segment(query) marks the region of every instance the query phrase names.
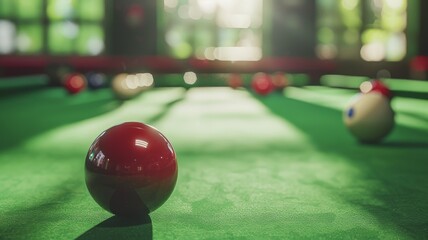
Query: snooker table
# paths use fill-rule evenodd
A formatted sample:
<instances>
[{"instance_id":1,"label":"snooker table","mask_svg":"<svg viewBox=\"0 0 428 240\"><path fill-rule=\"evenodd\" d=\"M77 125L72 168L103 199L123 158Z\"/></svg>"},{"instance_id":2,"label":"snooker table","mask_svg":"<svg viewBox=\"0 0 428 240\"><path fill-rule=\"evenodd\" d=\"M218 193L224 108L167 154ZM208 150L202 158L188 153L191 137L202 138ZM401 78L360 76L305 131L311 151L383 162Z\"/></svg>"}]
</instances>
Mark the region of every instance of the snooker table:
<instances>
[{"instance_id":1,"label":"snooker table","mask_svg":"<svg viewBox=\"0 0 428 240\"><path fill-rule=\"evenodd\" d=\"M347 131L342 122L342 109L357 90L350 88L336 88L320 85L288 88L265 97L258 96L245 89L234 90L226 87L203 87L186 89L179 87L154 88L131 100L122 103L115 99L110 89L87 91L71 97L61 88L39 87L0 96L0 239L428 239L428 99L398 96L391 101L396 114L396 125L393 131L382 143L375 145L360 145ZM87 191L84 178L84 161L88 148L97 135L109 127L127 121L141 121L154 126L167 136L177 152L179 169L177 185L169 200L155 212L138 220L126 220L111 215L96 204Z\"/></svg>"}]
</instances>

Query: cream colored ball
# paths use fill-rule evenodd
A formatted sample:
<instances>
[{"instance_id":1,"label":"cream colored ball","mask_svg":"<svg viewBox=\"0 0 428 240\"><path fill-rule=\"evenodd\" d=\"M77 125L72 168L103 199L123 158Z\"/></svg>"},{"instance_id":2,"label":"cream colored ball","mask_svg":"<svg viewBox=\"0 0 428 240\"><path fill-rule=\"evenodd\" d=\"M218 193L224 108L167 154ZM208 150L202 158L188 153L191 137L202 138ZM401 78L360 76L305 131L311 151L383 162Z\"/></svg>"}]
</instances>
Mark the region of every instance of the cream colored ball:
<instances>
[{"instance_id":1,"label":"cream colored ball","mask_svg":"<svg viewBox=\"0 0 428 240\"><path fill-rule=\"evenodd\" d=\"M117 98L124 100L130 99L135 97L141 93L143 89L138 85L138 80L136 76L134 75L127 74L123 73L115 76L112 81L111 86L112 89Z\"/></svg>"},{"instance_id":2,"label":"cream colored ball","mask_svg":"<svg viewBox=\"0 0 428 240\"><path fill-rule=\"evenodd\" d=\"M360 142L369 143L374 143L379 142L387 136L392 130L395 124L394 115L395 115L388 98L377 92L371 92L364 94L359 94L352 99L344 111L343 117L344 123L353 136L355 136Z\"/></svg>"}]
</instances>

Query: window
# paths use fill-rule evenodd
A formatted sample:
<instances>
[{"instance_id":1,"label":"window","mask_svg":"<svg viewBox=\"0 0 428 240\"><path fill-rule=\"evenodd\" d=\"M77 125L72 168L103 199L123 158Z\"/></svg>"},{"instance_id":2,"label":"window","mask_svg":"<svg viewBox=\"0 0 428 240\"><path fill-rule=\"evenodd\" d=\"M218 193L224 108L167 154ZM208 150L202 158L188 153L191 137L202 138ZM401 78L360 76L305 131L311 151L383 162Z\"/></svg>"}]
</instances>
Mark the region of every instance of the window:
<instances>
[{"instance_id":1,"label":"window","mask_svg":"<svg viewBox=\"0 0 428 240\"><path fill-rule=\"evenodd\" d=\"M407 17L407 0L317 0L318 15L317 26L317 42L316 51L319 58L324 59L356 59L359 57L366 61L400 61L406 57L406 51L407 43L406 39Z\"/></svg>"},{"instance_id":2,"label":"window","mask_svg":"<svg viewBox=\"0 0 428 240\"><path fill-rule=\"evenodd\" d=\"M0 43L0 54L40 54L45 53L50 54L97 55L103 53L105 47L104 18L105 9L104 0L0 0Z\"/></svg>"},{"instance_id":3,"label":"window","mask_svg":"<svg viewBox=\"0 0 428 240\"><path fill-rule=\"evenodd\" d=\"M402 60L406 55L406 35L405 33L407 25L407 0L369 0L365 2L369 7L368 20L367 25L362 34L362 39L361 56L364 60L371 61L382 61L380 60L397 61Z\"/></svg>"},{"instance_id":4,"label":"window","mask_svg":"<svg viewBox=\"0 0 428 240\"><path fill-rule=\"evenodd\" d=\"M362 17L360 0L318 0L317 3L318 14L317 29L317 41L316 52L319 58L324 59L332 59L336 58L351 59L358 55L359 51L360 41L359 37L362 26Z\"/></svg>"},{"instance_id":5,"label":"window","mask_svg":"<svg viewBox=\"0 0 428 240\"><path fill-rule=\"evenodd\" d=\"M21 0L0 0L0 54L12 54L14 53L29 54L41 53L43 48L42 19L43 12L42 7L42 0L35 0L31 1Z\"/></svg>"},{"instance_id":6,"label":"window","mask_svg":"<svg viewBox=\"0 0 428 240\"><path fill-rule=\"evenodd\" d=\"M164 0L163 8L165 21L165 33L166 51L168 55L180 59L195 57L201 59L236 61L241 60L252 61L259 60L262 56L262 48L263 0Z\"/></svg>"},{"instance_id":7,"label":"window","mask_svg":"<svg viewBox=\"0 0 428 240\"><path fill-rule=\"evenodd\" d=\"M104 12L104 0L47 0L47 15L48 21L47 34L48 52L55 54L68 54L91 55L96 55L101 54L104 50L104 30L103 26Z\"/></svg>"}]
</instances>

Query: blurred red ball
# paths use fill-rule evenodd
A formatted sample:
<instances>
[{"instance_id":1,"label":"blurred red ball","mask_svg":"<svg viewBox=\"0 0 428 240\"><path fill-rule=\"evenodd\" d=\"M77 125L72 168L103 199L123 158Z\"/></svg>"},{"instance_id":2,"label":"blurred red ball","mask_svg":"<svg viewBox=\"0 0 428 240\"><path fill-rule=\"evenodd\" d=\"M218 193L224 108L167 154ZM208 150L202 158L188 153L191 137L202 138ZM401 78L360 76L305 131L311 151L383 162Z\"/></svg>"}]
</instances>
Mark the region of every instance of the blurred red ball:
<instances>
[{"instance_id":1,"label":"blurred red ball","mask_svg":"<svg viewBox=\"0 0 428 240\"><path fill-rule=\"evenodd\" d=\"M76 73L73 73L65 75L64 79L63 84L66 90L71 94L76 94L84 90L87 86L87 82L86 78L82 74Z\"/></svg>"},{"instance_id":2,"label":"blurred red ball","mask_svg":"<svg viewBox=\"0 0 428 240\"><path fill-rule=\"evenodd\" d=\"M287 87L289 83L288 82L287 76L283 73L281 72L277 72L272 75L272 82L274 86L275 90L280 91L281 91Z\"/></svg>"},{"instance_id":3,"label":"blurred red ball","mask_svg":"<svg viewBox=\"0 0 428 240\"><path fill-rule=\"evenodd\" d=\"M243 80L241 75L237 73L231 73L228 78L228 84L231 88L235 89L239 88L243 86Z\"/></svg>"},{"instance_id":4,"label":"blurred red ball","mask_svg":"<svg viewBox=\"0 0 428 240\"><path fill-rule=\"evenodd\" d=\"M261 95L267 95L271 93L275 88L271 78L268 74L264 73L258 73L253 76L253 78L251 84L252 89L258 94Z\"/></svg>"},{"instance_id":5,"label":"blurred red ball","mask_svg":"<svg viewBox=\"0 0 428 240\"><path fill-rule=\"evenodd\" d=\"M383 95L390 99L392 99L393 95L390 89L380 80L373 80L372 82L371 80L372 87L371 91L374 91L379 92Z\"/></svg>"}]
</instances>

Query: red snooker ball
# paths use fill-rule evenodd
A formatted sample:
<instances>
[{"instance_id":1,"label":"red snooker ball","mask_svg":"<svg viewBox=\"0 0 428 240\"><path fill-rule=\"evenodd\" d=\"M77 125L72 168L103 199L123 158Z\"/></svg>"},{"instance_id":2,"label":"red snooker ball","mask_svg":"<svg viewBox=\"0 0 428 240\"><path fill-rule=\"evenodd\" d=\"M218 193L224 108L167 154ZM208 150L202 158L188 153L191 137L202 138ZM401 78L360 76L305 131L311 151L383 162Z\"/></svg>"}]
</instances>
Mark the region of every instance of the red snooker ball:
<instances>
[{"instance_id":1,"label":"red snooker ball","mask_svg":"<svg viewBox=\"0 0 428 240\"><path fill-rule=\"evenodd\" d=\"M83 75L76 73L71 73L73 74L69 74L65 75L64 81L63 83L66 90L71 94L76 94L86 89L87 84L87 80L86 79Z\"/></svg>"},{"instance_id":2,"label":"red snooker ball","mask_svg":"<svg viewBox=\"0 0 428 240\"><path fill-rule=\"evenodd\" d=\"M393 98L393 94L389 88L380 80L374 80L370 81L367 81L363 82L360 86L360 91L365 94L372 92L377 92L381 94L390 100Z\"/></svg>"},{"instance_id":3,"label":"red snooker ball","mask_svg":"<svg viewBox=\"0 0 428 240\"><path fill-rule=\"evenodd\" d=\"M372 82L372 86L373 86L371 91L378 92L379 92L386 97L391 100L393 97L393 95L390 89L380 80L373 80Z\"/></svg>"},{"instance_id":4,"label":"red snooker ball","mask_svg":"<svg viewBox=\"0 0 428 240\"><path fill-rule=\"evenodd\" d=\"M258 73L256 74L255 74L252 80L251 85L252 89L258 94L261 95L267 95L271 93L275 88L275 86L274 86L271 78L268 74L264 73Z\"/></svg>"},{"instance_id":5,"label":"red snooker ball","mask_svg":"<svg viewBox=\"0 0 428 240\"><path fill-rule=\"evenodd\" d=\"M272 75L272 82L274 87L276 91L281 91L285 89L288 85L288 80L285 74L281 72L277 72Z\"/></svg>"},{"instance_id":6,"label":"red snooker ball","mask_svg":"<svg viewBox=\"0 0 428 240\"><path fill-rule=\"evenodd\" d=\"M228 78L228 84L231 88L236 89L237 89L243 86L244 84L243 80L241 75L237 73L231 73Z\"/></svg>"},{"instance_id":7,"label":"red snooker ball","mask_svg":"<svg viewBox=\"0 0 428 240\"><path fill-rule=\"evenodd\" d=\"M98 204L109 212L121 216L140 216L152 212L158 208L169 198L176 184L178 170L175 152L171 144L164 135L154 128L145 124L137 122L128 122L109 128L100 134L91 145L87 154L85 162L86 185L91 195Z\"/></svg>"}]
</instances>

